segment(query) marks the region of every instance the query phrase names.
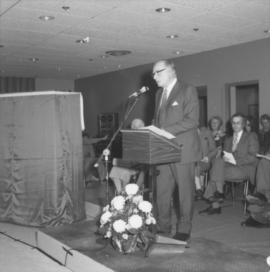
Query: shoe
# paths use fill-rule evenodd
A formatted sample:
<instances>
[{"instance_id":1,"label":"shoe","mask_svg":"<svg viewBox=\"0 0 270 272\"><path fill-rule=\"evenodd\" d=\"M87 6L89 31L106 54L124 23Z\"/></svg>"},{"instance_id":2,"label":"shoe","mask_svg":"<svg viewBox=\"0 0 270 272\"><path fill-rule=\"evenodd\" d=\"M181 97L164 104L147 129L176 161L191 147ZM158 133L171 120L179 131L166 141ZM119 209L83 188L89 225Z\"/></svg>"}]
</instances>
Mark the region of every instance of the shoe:
<instances>
[{"instance_id":1,"label":"shoe","mask_svg":"<svg viewBox=\"0 0 270 272\"><path fill-rule=\"evenodd\" d=\"M262 228L270 228L270 223L268 223L264 224L257 221L251 217L248 217L245 221L241 222L241 226L249 227Z\"/></svg>"},{"instance_id":2,"label":"shoe","mask_svg":"<svg viewBox=\"0 0 270 272\"><path fill-rule=\"evenodd\" d=\"M250 204L256 204L262 206L266 203L267 203L267 199L263 194L257 193L252 195L248 195L247 194L246 199Z\"/></svg>"},{"instance_id":3,"label":"shoe","mask_svg":"<svg viewBox=\"0 0 270 272\"><path fill-rule=\"evenodd\" d=\"M207 212L208 215L219 214L221 214L221 207L215 208L211 207Z\"/></svg>"},{"instance_id":4,"label":"shoe","mask_svg":"<svg viewBox=\"0 0 270 272\"><path fill-rule=\"evenodd\" d=\"M176 239L177 240L186 242L190 240L190 233L186 233L176 232L174 236L173 235L173 239Z\"/></svg>"},{"instance_id":5,"label":"shoe","mask_svg":"<svg viewBox=\"0 0 270 272\"><path fill-rule=\"evenodd\" d=\"M225 196L224 193L221 193L217 191L214 193L213 201L216 202L214 201L219 202L223 202L225 200Z\"/></svg>"},{"instance_id":6,"label":"shoe","mask_svg":"<svg viewBox=\"0 0 270 272\"><path fill-rule=\"evenodd\" d=\"M198 214L209 213L207 212L213 208L210 206L205 209L201 210L197 213L200 213Z\"/></svg>"},{"instance_id":7,"label":"shoe","mask_svg":"<svg viewBox=\"0 0 270 272\"><path fill-rule=\"evenodd\" d=\"M199 190L196 190L195 195L195 201L200 200L204 199L203 198L203 191L201 189L197 189Z\"/></svg>"}]
</instances>

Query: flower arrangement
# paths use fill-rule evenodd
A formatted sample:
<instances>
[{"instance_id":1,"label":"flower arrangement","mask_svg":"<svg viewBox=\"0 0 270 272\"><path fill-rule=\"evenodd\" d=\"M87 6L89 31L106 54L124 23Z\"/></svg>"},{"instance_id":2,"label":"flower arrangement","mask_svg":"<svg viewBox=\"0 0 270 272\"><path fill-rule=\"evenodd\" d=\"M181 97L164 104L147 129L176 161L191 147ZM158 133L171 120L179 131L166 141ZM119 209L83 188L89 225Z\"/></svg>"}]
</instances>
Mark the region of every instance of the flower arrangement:
<instances>
[{"instance_id":1,"label":"flower arrangement","mask_svg":"<svg viewBox=\"0 0 270 272\"><path fill-rule=\"evenodd\" d=\"M149 202L144 200L137 184L132 183L125 186L125 189L118 195L112 199L110 205L104 206L100 221L100 226L99 231L106 239L110 239L114 248L124 254L130 253L136 251L137 249L146 250L154 237L151 231L151 227L157 223L152 213L152 204Z\"/></svg>"}]
</instances>

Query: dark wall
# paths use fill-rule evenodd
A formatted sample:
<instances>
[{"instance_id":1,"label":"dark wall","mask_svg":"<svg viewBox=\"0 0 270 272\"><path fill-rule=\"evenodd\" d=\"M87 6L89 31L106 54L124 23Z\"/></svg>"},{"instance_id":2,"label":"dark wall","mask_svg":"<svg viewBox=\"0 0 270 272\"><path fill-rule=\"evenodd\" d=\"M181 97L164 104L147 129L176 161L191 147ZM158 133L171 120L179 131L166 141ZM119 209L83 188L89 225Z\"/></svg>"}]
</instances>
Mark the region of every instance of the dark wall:
<instances>
[{"instance_id":1,"label":"dark wall","mask_svg":"<svg viewBox=\"0 0 270 272\"><path fill-rule=\"evenodd\" d=\"M196 86L206 86L207 90L207 116L219 115L223 118L224 124L227 119L225 100L225 93L227 84L255 80L259 83L259 105L260 113L270 113L269 107L270 95L270 56L269 52L270 44L270 38L242 44L191 55L177 58L175 60L176 67L179 77ZM156 87L151 77L152 64L148 64L114 72L87 78L75 80L75 91L82 92L84 99L86 128L92 136L97 134L97 114L105 112L119 112L120 117L123 114L128 96L133 92L139 89L144 85L149 86L151 91L141 97L132 114L130 119L137 117L142 118L148 124L150 123L154 108L154 103L153 99Z\"/></svg>"}]
</instances>

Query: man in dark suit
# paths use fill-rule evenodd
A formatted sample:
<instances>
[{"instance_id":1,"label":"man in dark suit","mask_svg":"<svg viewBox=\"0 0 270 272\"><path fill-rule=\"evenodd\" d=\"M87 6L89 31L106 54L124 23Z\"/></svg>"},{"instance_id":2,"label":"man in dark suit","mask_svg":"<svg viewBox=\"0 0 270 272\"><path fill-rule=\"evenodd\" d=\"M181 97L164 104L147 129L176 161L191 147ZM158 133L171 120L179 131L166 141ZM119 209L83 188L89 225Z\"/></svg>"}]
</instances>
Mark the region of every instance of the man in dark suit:
<instances>
[{"instance_id":1,"label":"man in dark suit","mask_svg":"<svg viewBox=\"0 0 270 272\"><path fill-rule=\"evenodd\" d=\"M254 184L257 161L256 155L259 150L259 144L256 135L252 133L247 133L244 129L246 120L242 114L234 114L231 119L231 122L233 130L233 136L225 139L224 146L224 154L222 158L216 158L210 173L210 179L204 195L205 198L213 202L209 208L204 210L209 214L221 213L221 206L218 204L224 200L224 196L223 189L225 181L230 179L241 180L248 178ZM231 154L235 161L231 160L230 156Z\"/></svg>"},{"instance_id":2,"label":"man in dark suit","mask_svg":"<svg viewBox=\"0 0 270 272\"><path fill-rule=\"evenodd\" d=\"M189 240L192 224L194 196L194 178L195 162L201 159L200 145L198 133L199 107L197 92L195 88L185 83L178 80L174 65L171 61L163 60L154 64L153 69L153 77L159 88L156 95L154 122L156 126L169 132L174 135L177 143L182 146L181 162L166 164L158 166L159 174L157 177L157 200L158 222L158 232L167 234L171 232L171 202L175 187L179 187L177 196L179 204L179 209L177 213L178 220L174 237L176 239L185 241Z\"/></svg>"}]
</instances>

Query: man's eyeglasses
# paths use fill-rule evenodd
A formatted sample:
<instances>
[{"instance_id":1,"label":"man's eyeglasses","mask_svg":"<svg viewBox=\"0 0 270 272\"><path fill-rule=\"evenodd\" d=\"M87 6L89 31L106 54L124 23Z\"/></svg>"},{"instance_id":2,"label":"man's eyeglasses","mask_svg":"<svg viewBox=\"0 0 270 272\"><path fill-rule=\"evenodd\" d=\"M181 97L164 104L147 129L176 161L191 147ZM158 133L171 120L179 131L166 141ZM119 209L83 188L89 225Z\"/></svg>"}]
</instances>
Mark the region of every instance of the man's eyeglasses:
<instances>
[{"instance_id":1,"label":"man's eyeglasses","mask_svg":"<svg viewBox=\"0 0 270 272\"><path fill-rule=\"evenodd\" d=\"M165 68L158 70L152 73L152 77L153 77L158 74L167 69L168 68Z\"/></svg>"}]
</instances>

